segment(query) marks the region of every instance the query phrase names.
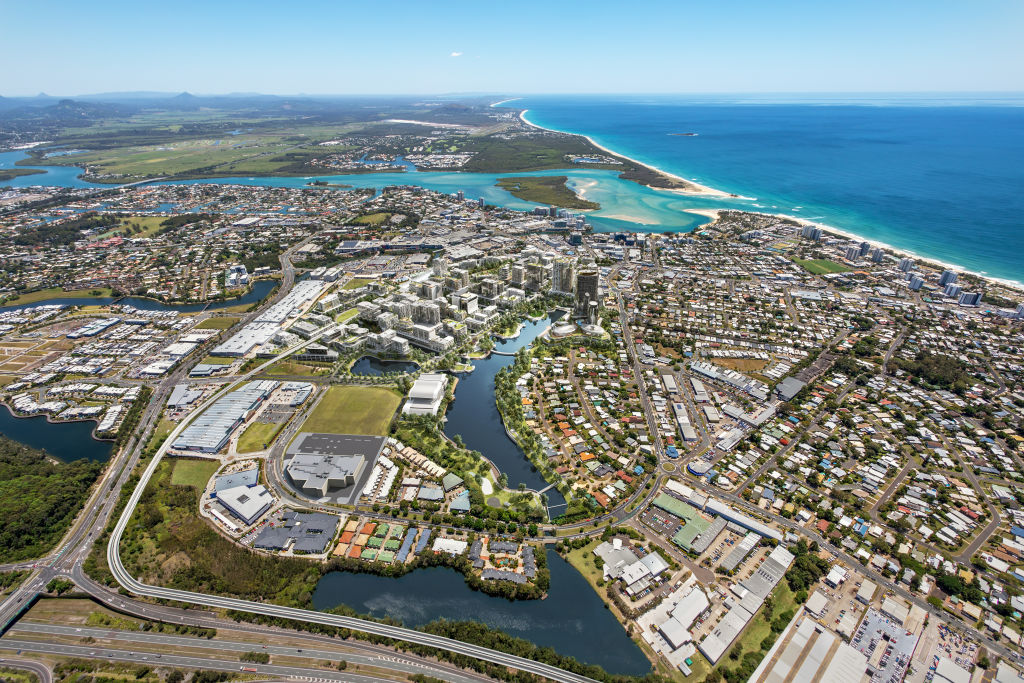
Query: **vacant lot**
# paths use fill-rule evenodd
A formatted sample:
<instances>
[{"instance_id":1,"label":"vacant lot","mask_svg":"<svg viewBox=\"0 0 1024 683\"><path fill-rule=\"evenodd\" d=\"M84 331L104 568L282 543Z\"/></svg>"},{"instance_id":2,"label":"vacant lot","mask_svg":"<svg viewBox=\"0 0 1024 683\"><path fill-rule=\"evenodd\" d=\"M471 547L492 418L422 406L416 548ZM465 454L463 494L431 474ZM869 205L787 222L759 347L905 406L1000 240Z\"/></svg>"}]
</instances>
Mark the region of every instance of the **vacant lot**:
<instances>
[{"instance_id":1,"label":"vacant lot","mask_svg":"<svg viewBox=\"0 0 1024 683\"><path fill-rule=\"evenodd\" d=\"M219 462L214 460L177 459L175 462L171 480L172 485L185 486L194 486L197 490L202 491L219 466Z\"/></svg>"},{"instance_id":2,"label":"vacant lot","mask_svg":"<svg viewBox=\"0 0 1024 683\"><path fill-rule=\"evenodd\" d=\"M344 290L350 290L359 288L364 286L374 281L374 280L366 278L353 278L346 283L342 288Z\"/></svg>"},{"instance_id":3,"label":"vacant lot","mask_svg":"<svg viewBox=\"0 0 1024 683\"><path fill-rule=\"evenodd\" d=\"M81 298L85 299L95 297L108 297L112 295L112 290L108 288L102 288L75 290L70 290L66 291L58 287L54 287L20 295L6 302L5 305L17 305L33 303L54 298Z\"/></svg>"},{"instance_id":4,"label":"vacant lot","mask_svg":"<svg viewBox=\"0 0 1024 683\"><path fill-rule=\"evenodd\" d=\"M374 226L379 225L386 221L390 216L392 214L385 212L377 212L375 213L369 214L358 217L352 221L354 223Z\"/></svg>"},{"instance_id":5,"label":"vacant lot","mask_svg":"<svg viewBox=\"0 0 1024 683\"><path fill-rule=\"evenodd\" d=\"M237 323L240 318L235 316L224 316L222 317L212 317L202 321L195 327L198 329L216 329L220 330L227 329Z\"/></svg>"},{"instance_id":6,"label":"vacant lot","mask_svg":"<svg viewBox=\"0 0 1024 683\"><path fill-rule=\"evenodd\" d=\"M265 449L270 445L286 423L282 422L277 424L259 423L254 423L247 428L239 438L237 445L237 452L242 453L249 453Z\"/></svg>"},{"instance_id":7,"label":"vacant lot","mask_svg":"<svg viewBox=\"0 0 1024 683\"><path fill-rule=\"evenodd\" d=\"M827 259L813 259L809 260L799 259L794 259L795 262L809 272L816 275L835 273L848 272L850 269L843 265Z\"/></svg>"},{"instance_id":8,"label":"vacant lot","mask_svg":"<svg viewBox=\"0 0 1024 683\"><path fill-rule=\"evenodd\" d=\"M769 362L761 359L743 358L710 358L709 360L716 365L741 372L758 372L764 368Z\"/></svg>"},{"instance_id":9,"label":"vacant lot","mask_svg":"<svg viewBox=\"0 0 1024 683\"><path fill-rule=\"evenodd\" d=\"M300 431L344 434L385 435L391 420L401 400L400 396L392 390L375 387L365 387L347 386L330 388L303 425Z\"/></svg>"}]
</instances>

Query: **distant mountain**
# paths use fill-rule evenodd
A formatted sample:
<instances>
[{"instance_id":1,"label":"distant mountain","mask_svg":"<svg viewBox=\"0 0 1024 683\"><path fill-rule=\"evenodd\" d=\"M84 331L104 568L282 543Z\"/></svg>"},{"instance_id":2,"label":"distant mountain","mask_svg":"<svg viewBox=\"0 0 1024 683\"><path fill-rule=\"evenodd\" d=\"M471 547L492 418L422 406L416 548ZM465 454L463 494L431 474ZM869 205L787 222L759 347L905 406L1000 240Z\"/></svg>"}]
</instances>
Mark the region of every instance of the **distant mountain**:
<instances>
[{"instance_id":1,"label":"distant mountain","mask_svg":"<svg viewBox=\"0 0 1024 683\"><path fill-rule=\"evenodd\" d=\"M74 127L88 125L97 120L130 115L138 109L130 105L98 102L88 102L71 99L46 98L41 105L36 98L5 98L0 104L0 119L7 128L27 130L36 130L53 126L60 127ZM55 100L54 104L48 103Z\"/></svg>"}]
</instances>

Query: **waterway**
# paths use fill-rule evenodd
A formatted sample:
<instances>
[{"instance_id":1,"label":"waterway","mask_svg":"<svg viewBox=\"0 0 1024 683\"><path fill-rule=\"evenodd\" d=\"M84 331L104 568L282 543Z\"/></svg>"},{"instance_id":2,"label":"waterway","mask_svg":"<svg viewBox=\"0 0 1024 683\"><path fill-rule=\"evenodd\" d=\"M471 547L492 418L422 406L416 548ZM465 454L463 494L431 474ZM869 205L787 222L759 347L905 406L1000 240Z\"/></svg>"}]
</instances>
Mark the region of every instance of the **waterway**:
<instances>
[{"instance_id":1,"label":"waterway","mask_svg":"<svg viewBox=\"0 0 1024 683\"><path fill-rule=\"evenodd\" d=\"M364 356L360 358L351 366L350 371L353 375L374 376L380 376L391 373L411 373L416 371L420 367L417 363L409 361L400 361L382 360L373 356Z\"/></svg>"},{"instance_id":2,"label":"waterway","mask_svg":"<svg viewBox=\"0 0 1024 683\"><path fill-rule=\"evenodd\" d=\"M399 619L407 627L418 627L438 619L474 619L514 636L529 640L539 646L554 648L557 652L590 664L598 665L615 674L643 675L651 670L649 662L584 578L569 564L553 551L547 551L547 561L551 576L550 593L545 600L511 601L469 589L460 573L446 568L431 568L418 570L397 578L334 571L321 579L312 597L314 608L324 610L344 604L363 614Z\"/></svg>"},{"instance_id":3,"label":"waterway","mask_svg":"<svg viewBox=\"0 0 1024 683\"><path fill-rule=\"evenodd\" d=\"M92 433L96 425L95 421L70 422L66 423L49 423L45 416L22 418L15 417L6 406L0 408L0 434L8 438L34 448L42 450L66 462L84 458L96 461L107 461L110 457L113 443L92 439Z\"/></svg>"},{"instance_id":4,"label":"waterway","mask_svg":"<svg viewBox=\"0 0 1024 683\"><path fill-rule=\"evenodd\" d=\"M454 401L446 414L445 433L450 437L460 435L468 449L479 451L507 476L509 488L515 489L521 483L530 489L540 491L549 485L506 432L495 402L495 376L500 370L513 364L515 357L492 354L485 359L471 361L476 369L471 373L460 374ZM494 343L496 351L512 353L531 344L551 323L565 314L557 310L539 321L526 320L518 338ZM549 513L553 518L564 511L565 499L554 487L545 493L549 500Z\"/></svg>"},{"instance_id":5,"label":"waterway","mask_svg":"<svg viewBox=\"0 0 1024 683\"><path fill-rule=\"evenodd\" d=\"M487 204L528 211L542 205L520 199L495 185L503 177L566 176L568 186L586 199L600 203L602 208L585 213L596 231L663 231L686 232L708 223L707 217L685 212L692 208L728 208L751 209L751 202L741 199L689 196L670 191L655 189L619 178L617 172L588 169L564 169L510 173L479 173L419 171L412 168L404 172L392 172L294 177L239 177L185 180L159 183L174 185L210 184L300 188L308 189L310 182L320 180L332 184L343 184L355 188L380 188L391 185L410 185L445 193L463 192L467 199L483 199ZM16 187L49 186L111 188L77 179L81 169L71 167L34 166L45 169L48 173L19 177L0 184ZM0 168L13 168L15 162L28 156L23 152L0 153Z\"/></svg>"},{"instance_id":6,"label":"waterway","mask_svg":"<svg viewBox=\"0 0 1024 683\"><path fill-rule=\"evenodd\" d=\"M246 294L234 298L206 303L180 304L169 304L153 299L131 296L118 298L112 297L56 297L30 303L0 307L0 311L21 310L38 306L55 304L71 306L84 305L107 305L115 303L131 306L139 310L152 311L177 311L183 313L210 311L241 305L252 304L263 300L274 288L278 282L274 280L257 280Z\"/></svg>"}]
</instances>

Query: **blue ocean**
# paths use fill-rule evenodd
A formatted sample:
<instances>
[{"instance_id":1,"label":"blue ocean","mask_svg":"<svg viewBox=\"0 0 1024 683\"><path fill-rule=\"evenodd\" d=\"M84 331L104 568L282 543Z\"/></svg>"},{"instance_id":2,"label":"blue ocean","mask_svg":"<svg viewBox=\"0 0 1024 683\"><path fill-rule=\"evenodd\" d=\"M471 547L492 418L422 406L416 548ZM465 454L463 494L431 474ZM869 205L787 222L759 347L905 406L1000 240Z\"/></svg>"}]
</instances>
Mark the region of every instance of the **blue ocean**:
<instances>
[{"instance_id":1,"label":"blue ocean","mask_svg":"<svg viewBox=\"0 0 1024 683\"><path fill-rule=\"evenodd\" d=\"M528 108L526 119L538 126L590 136L595 142L634 159L712 187L751 198L749 209L808 218L927 257L1002 279L1024 281L1024 95L985 97L836 97L815 99L637 96L531 96L508 102L508 106ZM702 202L714 208L714 199Z\"/></svg>"}]
</instances>

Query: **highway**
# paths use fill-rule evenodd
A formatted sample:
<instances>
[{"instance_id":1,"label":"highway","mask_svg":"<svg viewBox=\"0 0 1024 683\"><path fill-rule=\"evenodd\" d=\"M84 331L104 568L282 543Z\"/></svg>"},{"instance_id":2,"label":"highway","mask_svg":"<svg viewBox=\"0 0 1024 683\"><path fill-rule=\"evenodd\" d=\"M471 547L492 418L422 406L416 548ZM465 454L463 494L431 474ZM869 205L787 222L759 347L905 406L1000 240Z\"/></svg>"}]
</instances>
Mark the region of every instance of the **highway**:
<instances>
[{"instance_id":1,"label":"highway","mask_svg":"<svg viewBox=\"0 0 1024 683\"><path fill-rule=\"evenodd\" d=\"M137 581L123 565L120 555L120 542L129 521L145 489L171 444L193 419L220 397L247 381L262 369L257 367L227 384L194 409L188 418L181 421L165 440L142 474L113 530L107 546L107 562L114 577L126 590L137 595L208 607L242 611L257 614L345 628L374 635L392 638L449 651L568 683L592 680L549 665L510 655L494 650L404 628L387 625L368 620L250 601L153 586ZM316 342L334 327L329 326L306 341L289 349L277 357L282 360ZM80 551L83 560L88 549ZM40 585L34 584L34 589L38 593Z\"/></svg>"},{"instance_id":2,"label":"highway","mask_svg":"<svg viewBox=\"0 0 1024 683\"><path fill-rule=\"evenodd\" d=\"M89 594L117 610L146 619L194 625L248 630L202 609L180 609L135 600L116 594L87 577L81 567L96 536L104 529L114 513L119 494L135 470L172 386L184 379L186 371L183 365L158 385L130 441L111 464L57 552L43 560L7 566L33 569L31 575L0 606L0 633L7 629L55 577L68 577ZM573 683L592 680L549 665L455 640L370 620L144 584L131 575L120 558L120 542L136 506L168 448L184 428L210 404L265 369L259 367L227 381L171 432L146 467L116 522L106 549L107 562L116 580L128 592L142 597L175 601L200 608L223 609L337 627L448 651L558 681ZM557 527L547 524L544 529L576 530L566 539L600 534L604 527L594 528L595 521L619 523L632 520L656 494L667 475L660 468L646 478L655 485L647 491L642 485L616 508L585 522ZM346 654L342 657L355 663L374 661L395 671L424 673L459 683L487 678L407 655ZM796 531L856 568L859 562L812 531L698 480L688 483L757 516L768 518L783 528ZM137 662L140 657L129 651L104 648L55 645L6 636L0 643L0 648L45 653L56 653ZM638 361L621 292L615 290L623 333L656 454L663 461L663 450L657 421L646 390L643 366ZM335 681L366 681L370 677L321 670L248 664L264 674ZM161 663L191 668L238 670L239 662L213 658L157 656ZM878 584L945 620L953 619L868 567L857 569ZM131 633L137 643L206 647L212 642L183 636ZM14 631L20 636L30 633L59 634L60 626L19 624ZM276 300L285 295L295 279L287 254L282 255L284 278ZM989 650L1007 658L1014 654L982 633L974 634ZM306 341L287 350L278 357L279 361L314 343L330 330L331 326ZM245 644L214 640L219 651L237 653ZM329 637L283 630L294 637L329 644ZM272 483L281 477L273 465L267 468ZM323 650L322 660L340 656L336 651ZM256 312L247 315L238 325L249 322ZM251 627L264 632L274 627ZM374 646L353 644L363 650ZM289 434L301 423L296 421ZM550 542L551 538L532 539Z\"/></svg>"},{"instance_id":3,"label":"highway","mask_svg":"<svg viewBox=\"0 0 1024 683\"><path fill-rule=\"evenodd\" d=\"M145 655L128 650L92 645L70 645L4 638L1 642L6 648L27 652L129 663L135 665L146 665L238 672L245 672L313 681L333 681L355 683L379 683L379 677L313 668L283 666L270 664L244 663L234 660L168 654L164 655Z\"/></svg>"},{"instance_id":4,"label":"highway","mask_svg":"<svg viewBox=\"0 0 1024 683\"><path fill-rule=\"evenodd\" d=\"M262 652L272 656L285 656L306 658L337 663L344 660L352 664L381 667L410 674L425 673L456 683L475 683L488 679L453 671L443 672L430 665L411 659L382 654L362 654L345 651L336 647L329 649L273 645L262 645L258 643L199 638L192 636L173 635L149 632L113 630L109 628L83 627L34 623L19 623L10 632L13 638L24 638L33 634L112 640L146 646L161 660L160 654L168 648L185 648L216 651L221 656L232 654L236 657L248 652ZM148 652L140 651L138 656L145 655L154 658ZM347 641L344 647L349 648Z\"/></svg>"},{"instance_id":5,"label":"highway","mask_svg":"<svg viewBox=\"0 0 1024 683\"><path fill-rule=\"evenodd\" d=\"M52 673L48 667L39 662L29 660L13 658L0 657L0 667L12 668L30 671L38 677L41 683L52 683L53 678Z\"/></svg>"}]
</instances>

